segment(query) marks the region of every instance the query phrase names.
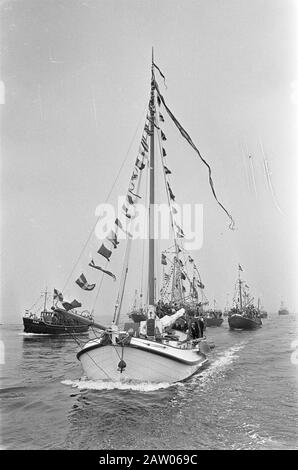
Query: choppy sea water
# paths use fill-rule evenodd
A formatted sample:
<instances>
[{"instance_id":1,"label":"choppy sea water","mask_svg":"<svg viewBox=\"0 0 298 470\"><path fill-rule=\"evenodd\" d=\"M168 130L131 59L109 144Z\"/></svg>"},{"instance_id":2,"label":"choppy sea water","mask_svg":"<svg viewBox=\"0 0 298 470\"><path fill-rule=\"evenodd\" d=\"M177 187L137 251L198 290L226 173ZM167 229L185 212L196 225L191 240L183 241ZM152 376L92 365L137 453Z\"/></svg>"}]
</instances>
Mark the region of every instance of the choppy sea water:
<instances>
[{"instance_id":1,"label":"choppy sea water","mask_svg":"<svg viewBox=\"0 0 298 470\"><path fill-rule=\"evenodd\" d=\"M24 334L20 325L0 326L1 339L5 347L5 362L1 367L1 449L165 449L169 450L182 449L298 449L298 366L293 359L293 343L298 337L296 315L281 317L273 313L268 319L264 319L262 328L252 332L229 331L226 318L221 328L207 328L207 337L217 345L210 356L210 364L201 374L184 383L171 386L166 383L155 385L146 383L125 385L106 382L94 382L84 379L80 364L76 358L77 346L71 337L39 336Z\"/></svg>"}]
</instances>

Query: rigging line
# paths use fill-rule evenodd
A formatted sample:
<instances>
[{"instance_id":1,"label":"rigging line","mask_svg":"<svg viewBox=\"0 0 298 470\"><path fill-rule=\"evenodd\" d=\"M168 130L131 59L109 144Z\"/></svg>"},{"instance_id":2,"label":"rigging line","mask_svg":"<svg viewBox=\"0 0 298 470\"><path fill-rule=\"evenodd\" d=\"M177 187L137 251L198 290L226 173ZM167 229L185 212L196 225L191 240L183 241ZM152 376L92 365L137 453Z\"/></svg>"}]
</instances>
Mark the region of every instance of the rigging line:
<instances>
[{"instance_id":1,"label":"rigging line","mask_svg":"<svg viewBox=\"0 0 298 470\"><path fill-rule=\"evenodd\" d=\"M139 128L141 122L143 118L144 111L147 110L147 103L146 101L146 105L142 113L138 123L132 139L129 145L127 152L123 161L115 178L111 188L106 198L104 203L107 203L114 189L119 178L120 174L129 155L132 146ZM82 249L68 277L62 290L63 291L64 291L69 282L69 281L75 270L82 255L94 232L96 226L100 217L99 215L93 225L91 230L85 243L84 244Z\"/></svg>"},{"instance_id":2,"label":"rigging line","mask_svg":"<svg viewBox=\"0 0 298 470\"><path fill-rule=\"evenodd\" d=\"M84 344L84 342L81 342L77 337L75 334L75 331L72 332L70 329L70 335L74 341L78 344L79 347L82 347L82 344ZM77 334L79 334L78 332Z\"/></svg>"},{"instance_id":3,"label":"rigging line","mask_svg":"<svg viewBox=\"0 0 298 470\"><path fill-rule=\"evenodd\" d=\"M251 190L250 185L249 175L248 172L246 164L245 152L242 141L241 143L240 141L240 146L241 150L244 169L247 183L248 188L249 192Z\"/></svg>"},{"instance_id":4,"label":"rigging line","mask_svg":"<svg viewBox=\"0 0 298 470\"><path fill-rule=\"evenodd\" d=\"M91 329L93 333L96 338L100 338L102 334L101 332L98 336L98 331L94 329L93 325L91 325L90 329ZM88 339L87 343L89 341Z\"/></svg>"},{"instance_id":5,"label":"rigging line","mask_svg":"<svg viewBox=\"0 0 298 470\"><path fill-rule=\"evenodd\" d=\"M145 251L146 237L144 236L143 242L142 257L142 261L141 280L141 287L140 291L141 305L141 309L143 306L143 287L144 273L145 255ZM145 207L147 207L148 199L148 191L149 171L149 164L147 164L146 167L146 175L145 194Z\"/></svg>"},{"instance_id":6,"label":"rigging line","mask_svg":"<svg viewBox=\"0 0 298 470\"><path fill-rule=\"evenodd\" d=\"M163 96L161 94L157 83L155 80L155 87L160 98L168 114L171 118L182 135L195 151L198 155L202 162L207 166L209 174L209 184L211 188L214 197L217 202L230 219L230 223L229 228L234 230L235 223L233 218L224 206L218 199L215 190L212 177L212 171L210 166L206 160L202 156L199 150L194 143L189 135L179 122L166 104Z\"/></svg>"},{"instance_id":7,"label":"rigging line","mask_svg":"<svg viewBox=\"0 0 298 470\"><path fill-rule=\"evenodd\" d=\"M104 273L102 273L100 283L97 290L96 296L91 309L91 312L94 311L97 300L101 289L104 277ZM107 262L106 260L105 267L104 269L106 270L108 264L108 260Z\"/></svg>"},{"instance_id":8,"label":"rigging line","mask_svg":"<svg viewBox=\"0 0 298 470\"><path fill-rule=\"evenodd\" d=\"M253 184L255 194L256 198L258 197L257 190L255 175L254 165L253 163L253 159L252 155L249 155L248 157L249 159L251 171Z\"/></svg>"},{"instance_id":9,"label":"rigging line","mask_svg":"<svg viewBox=\"0 0 298 470\"><path fill-rule=\"evenodd\" d=\"M165 170L163 160L162 151L161 134L161 130L158 134L159 151L160 151L161 164L163 171L164 180L165 186L170 212L171 223L174 236L174 244L176 255L177 260L179 260L179 244L177 239L177 235L174 222L175 222L173 213L169 191L168 180ZM181 298L182 296L182 292L181 281L180 279L178 289L180 293ZM178 265L178 270L179 276L181 271L180 266L180 262ZM157 118L159 125L159 118Z\"/></svg>"},{"instance_id":10,"label":"rigging line","mask_svg":"<svg viewBox=\"0 0 298 470\"><path fill-rule=\"evenodd\" d=\"M128 269L130 257L132 241L132 237L129 236L126 246L124 257L123 267L121 276L120 281L119 289L116 302L116 306L113 320L117 325L120 318L121 311L124 294L126 283L128 273ZM142 172L141 170L138 180L137 188L136 189L136 193L139 194L142 177ZM133 224L132 224L134 217L129 220L128 225L128 231L130 230ZM143 154L142 164L146 158ZM134 211L134 215L135 217L135 209Z\"/></svg>"},{"instance_id":11,"label":"rigging line","mask_svg":"<svg viewBox=\"0 0 298 470\"><path fill-rule=\"evenodd\" d=\"M30 308L27 309L30 310L34 308L43 296L43 294L40 294L40 296L38 298L33 304Z\"/></svg>"},{"instance_id":12,"label":"rigging line","mask_svg":"<svg viewBox=\"0 0 298 470\"><path fill-rule=\"evenodd\" d=\"M267 183L269 190L270 190L273 201L276 208L282 215L285 215L281 208L280 207L277 200L273 186L271 181L270 172L268 161L264 150L262 141L260 139L261 152L262 150L263 157L263 161L264 169L267 181Z\"/></svg>"},{"instance_id":13,"label":"rigging line","mask_svg":"<svg viewBox=\"0 0 298 470\"><path fill-rule=\"evenodd\" d=\"M118 356L119 359L121 360L122 359L117 350L117 346L116 348L115 344L112 343L112 347L113 346L115 351Z\"/></svg>"},{"instance_id":14,"label":"rigging line","mask_svg":"<svg viewBox=\"0 0 298 470\"><path fill-rule=\"evenodd\" d=\"M99 365L90 355L87 351L86 353L88 356L97 367L101 370L102 370L102 371L108 378L108 380L109 378L112 382L113 380L104 369L100 366Z\"/></svg>"},{"instance_id":15,"label":"rigging line","mask_svg":"<svg viewBox=\"0 0 298 470\"><path fill-rule=\"evenodd\" d=\"M174 236L174 248L177 255L178 253L178 246L177 235L174 226L174 218L171 205L171 201L169 193L169 188L167 182L167 178L164 166L162 152L161 133L158 133L158 137L159 151L161 160L161 164L163 172L165 188L168 201L168 205L170 210L171 223ZM159 120L157 117L158 123L159 125Z\"/></svg>"},{"instance_id":16,"label":"rigging line","mask_svg":"<svg viewBox=\"0 0 298 470\"><path fill-rule=\"evenodd\" d=\"M246 141L245 143L245 147L246 153L248 156L249 164L250 168L251 178L256 199L258 198L256 182L255 173L253 161L253 157L251 153L249 153Z\"/></svg>"}]
</instances>

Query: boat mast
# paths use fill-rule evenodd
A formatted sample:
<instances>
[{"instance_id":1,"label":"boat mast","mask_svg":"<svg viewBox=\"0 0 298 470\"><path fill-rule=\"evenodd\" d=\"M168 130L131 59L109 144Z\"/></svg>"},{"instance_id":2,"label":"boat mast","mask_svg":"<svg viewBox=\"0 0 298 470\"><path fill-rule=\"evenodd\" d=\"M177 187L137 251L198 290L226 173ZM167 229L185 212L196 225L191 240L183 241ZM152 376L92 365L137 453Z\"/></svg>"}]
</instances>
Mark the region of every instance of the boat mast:
<instances>
[{"instance_id":1,"label":"boat mast","mask_svg":"<svg viewBox=\"0 0 298 470\"><path fill-rule=\"evenodd\" d=\"M242 310L242 282L240 276L240 269L238 266L238 274L239 290L239 294L240 306L240 310Z\"/></svg>"},{"instance_id":2,"label":"boat mast","mask_svg":"<svg viewBox=\"0 0 298 470\"><path fill-rule=\"evenodd\" d=\"M47 290L47 286L44 293L45 297L44 306L43 311L46 311L47 295L48 293Z\"/></svg>"},{"instance_id":3,"label":"boat mast","mask_svg":"<svg viewBox=\"0 0 298 470\"><path fill-rule=\"evenodd\" d=\"M154 223L154 204L155 200L154 189L154 183L155 185L154 176L155 172L154 165L154 121L155 115L154 90L155 86L154 67L154 63L153 48L152 49L152 63L151 70L152 74L151 79L151 88L150 107L149 105L150 113L150 156L149 165L150 169L149 174L150 181L149 188L149 268L148 278L149 286L149 305L154 305L155 297L155 277L154 275L155 271L154 260L155 256Z\"/></svg>"}]
</instances>

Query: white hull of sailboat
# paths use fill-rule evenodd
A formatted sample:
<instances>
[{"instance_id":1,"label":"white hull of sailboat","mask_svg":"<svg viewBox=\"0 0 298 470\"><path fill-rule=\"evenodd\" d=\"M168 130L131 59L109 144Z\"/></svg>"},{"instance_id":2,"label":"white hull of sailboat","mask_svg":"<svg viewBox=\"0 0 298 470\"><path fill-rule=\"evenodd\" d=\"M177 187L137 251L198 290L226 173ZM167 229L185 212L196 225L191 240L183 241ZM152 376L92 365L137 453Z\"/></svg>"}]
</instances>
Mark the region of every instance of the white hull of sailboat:
<instances>
[{"instance_id":1,"label":"white hull of sailboat","mask_svg":"<svg viewBox=\"0 0 298 470\"><path fill-rule=\"evenodd\" d=\"M123 359L126 365L125 369L121 372L118 366L122 356L122 346L110 344L106 345L101 345L99 340L95 340L88 342L78 354L78 358L81 362L84 371L87 377L92 380L97 380L128 381L158 383L164 382L169 383L181 382L200 371L206 365L208 361L205 354L201 353L198 348L194 349L182 349L164 344L137 338L132 338L129 345L124 346L123 351Z\"/></svg>"}]
</instances>

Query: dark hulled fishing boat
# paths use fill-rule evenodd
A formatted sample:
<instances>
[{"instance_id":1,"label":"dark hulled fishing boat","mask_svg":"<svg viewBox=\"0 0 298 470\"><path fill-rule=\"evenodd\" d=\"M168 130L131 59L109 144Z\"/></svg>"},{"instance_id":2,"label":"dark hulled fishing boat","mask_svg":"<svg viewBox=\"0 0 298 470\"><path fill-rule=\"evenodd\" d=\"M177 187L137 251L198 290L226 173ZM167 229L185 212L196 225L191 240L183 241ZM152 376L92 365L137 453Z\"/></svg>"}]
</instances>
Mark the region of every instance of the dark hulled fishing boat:
<instances>
[{"instance_id":1,"label":"dark hulled fishing boat","mask_svg":"<svg viewBox=\"0 0 298 470\"><path fill-rule=\"evenodd\" d=\"M260 318L255 318L254 314L250 312L249 311L243 312L239 311L236 309L232 309L230 315L228 319L229 326L231 330L237 329L244 330L252 330L261 327L262 323ZM251 313L251 317L250 314Z\"/></svg>"},{"instance_id":2,"label":"dark hulled fishing boat","mask_svg":"<svg viewBox=\"0 0 298 470\"><path fill-rule=\"evenodd\" d=\"M44 303L43 307L38 316L38 308L33 311L32 309L27 310L23 318L24 332L26 333L58 335L72 334L76 333L79 334L87 332L89 328L93 323L93 320L88 311L79 313L74 308L81 305L77 301L73 303L64 302L64 309L53 305L50 310L47 307L47 301L48 291L43 292L44 298ZM55 290L54 292L53 303L55 299L55 296L62 295Z\"/></svg>"},{"instance_id":3,"label":"dark hulled fishing boat","mask_svg":"<svg viewBox=\"0 0 298 470\"><path fill-rule=\"evenodd\" d=\"M222 315L222 312L218 311L215 312L211 311L212 312L207 312L207 315L204 317L205 321L207 327L217 327L221 326L224 320L223 319L220 315Z\"/></svg>"},{"instance_id":4,"label":"dark hulled fishing boat","mask_svg":"<svg viewBox=\"0 0 298 470\"><path fill-rule=\"evenodd\" d=\"M240 276L241 267L239 264L238 269L238 280L236 285L235 306L230 311L228 317L228 323L231 330L252 330L261 327L262 323L258 309L253 305L253 299L249 295L248 288L247 284L244 284Z\"/></svg>"},{"instance_id":5,"label":"dark hulled fishing boat","mask_svg":"<svg viewBox=\"0 0 298 470\"><path fill-rule=\"evenodd\" d=\"M223 314L221 310L215 308L216 304L216 300L214 298L214 309L210 309L206 311L205 312L204 317L205 323L207 327L218 327L222 325L223 321Z\"/></svg>"},{"instance_id":6,"label":"dark hulled fishing boat","mask_svg":"<svg viewBox=\"0 0 298 470\"><path fill-rule=\"evenodd\" d=\"M32 318L24 316L23 318L24 332L28 333L57 335L66 334L83 333L87 332L92 322L85 323L81 322L81 319L65 319L65 316L62 317L51 312L45 311L47 312L41 312L41 317L32 317ZM51 317L49 320L49 316Z\"/></svg>"}]
</instances>

